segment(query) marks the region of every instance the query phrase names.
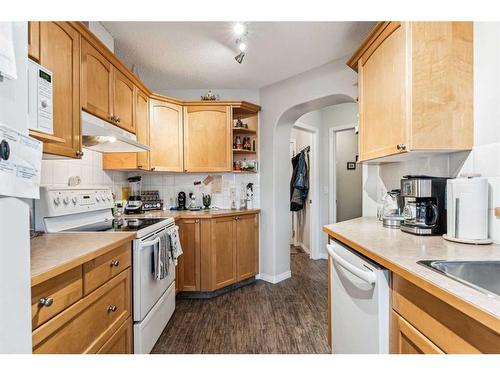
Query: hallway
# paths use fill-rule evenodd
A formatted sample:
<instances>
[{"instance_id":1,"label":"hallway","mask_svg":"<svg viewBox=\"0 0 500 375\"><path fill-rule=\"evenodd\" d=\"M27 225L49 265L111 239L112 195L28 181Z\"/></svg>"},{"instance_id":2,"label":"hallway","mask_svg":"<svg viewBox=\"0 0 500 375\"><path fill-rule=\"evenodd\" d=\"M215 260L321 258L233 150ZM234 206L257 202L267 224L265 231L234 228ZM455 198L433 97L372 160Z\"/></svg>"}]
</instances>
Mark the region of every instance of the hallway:
<instances>
[{"instance_id":1,"label":"hallway","mask_svg":"<svg viewBox=\"0 0 500 375\"><path fill-rule=\"evenodd\" d=\"M298 354L329 353L329 347L327 341L327 261L323 260L312 261L305 252L291 255L291 264L292 278L275 285L261 281L210 300L177 300L175 313L153 349L152 353L270 353L289 353Z\"/></svg>"}]
</instances>

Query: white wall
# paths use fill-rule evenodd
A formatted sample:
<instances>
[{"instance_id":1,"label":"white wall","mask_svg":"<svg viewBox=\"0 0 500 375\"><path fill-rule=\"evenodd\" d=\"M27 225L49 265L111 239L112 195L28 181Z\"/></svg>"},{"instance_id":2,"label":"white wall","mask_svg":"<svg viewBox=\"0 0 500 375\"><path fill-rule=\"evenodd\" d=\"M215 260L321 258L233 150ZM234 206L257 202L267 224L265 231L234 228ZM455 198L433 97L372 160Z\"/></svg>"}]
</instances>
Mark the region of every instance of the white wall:
<instances>
[{"instance_id":1,"label":"white wall","mask_svg":"<svg viewBox=\"0 0 500 375\"><path fill-rule=\"evenodd\" d=\"M356 95L356 84L357 78L354 72L345 65L346 58L342 58L285 80L261 89L260 94L260 102L262 109L260 116L260 131L261 187L261 230L260 273L263 278L272 282L277 282L290 276L289 235L290 222L288 213L289 209L289 142L291 129L294 123L305 113L338 103L353 102Z\"/></svg>"},{"instance_id":2,"label":"white wall","mask_svg":"<svg viewBox=\"0 0 500 375\"><path fill-rule=\"evenodd\" d=\"M31 335L31 287L29 228L29 206L26 200L0 196L0 300L2 304L0 311L0 353L31 353L32 344ZM0 122L13 128L20 132L27 134L27 42L27 22L14 22L12 27L18 80L4 79L0 84ZM5 46L1 45L0 51Z\"/></svg>"},{"instance_id":3,"label":"white wall","mask_svg":"<svg viewBox=\"0 0 500 375\"><path fill-rule=\"evenodd\" d=\"M260 95L258 89L216 89L212 88L190 89L175 89L155 88L151 88L153 92L183 100L200 100L201 96L206 94L210 89L214 94L218 94L221 100L244 100L256 104L260 104Z\"/></svg>"}]
</instances>

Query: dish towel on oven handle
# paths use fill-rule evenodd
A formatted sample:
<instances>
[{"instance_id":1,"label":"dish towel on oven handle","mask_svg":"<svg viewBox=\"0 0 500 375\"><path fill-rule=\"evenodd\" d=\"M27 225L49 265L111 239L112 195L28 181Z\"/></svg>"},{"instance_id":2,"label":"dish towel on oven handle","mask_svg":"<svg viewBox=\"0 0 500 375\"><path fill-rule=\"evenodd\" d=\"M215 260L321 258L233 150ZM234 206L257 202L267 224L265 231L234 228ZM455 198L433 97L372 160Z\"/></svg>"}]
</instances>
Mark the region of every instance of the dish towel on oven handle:
<instances>
[{"instance_id":1,"label":"dish towel on oven handle","mask_svg":"<svg viewBox=\"0 0 500 375\"><path fill-rule=\"evenodd\" d=\"M183 253L179 237L179 229L177 225L167 231L167 236L169 237L170 243L170 249L171 255L170 260L176 265L177 265L178 259Z\"/></svg>"},{"instance_id":2,"label":"dish towel on oven handle","mask_svg":"<svg viewBox=\"0 0 500 375\"><path fill-rule=\"evenodd\" d=\"M159 237L159 242L156 247L154 253L154 262L155 268L154 273L155 279L160 280L164 279L169 273L169 263L170 265L168 246L168 234L166 233Z\"/></svg>"}]
</instances>

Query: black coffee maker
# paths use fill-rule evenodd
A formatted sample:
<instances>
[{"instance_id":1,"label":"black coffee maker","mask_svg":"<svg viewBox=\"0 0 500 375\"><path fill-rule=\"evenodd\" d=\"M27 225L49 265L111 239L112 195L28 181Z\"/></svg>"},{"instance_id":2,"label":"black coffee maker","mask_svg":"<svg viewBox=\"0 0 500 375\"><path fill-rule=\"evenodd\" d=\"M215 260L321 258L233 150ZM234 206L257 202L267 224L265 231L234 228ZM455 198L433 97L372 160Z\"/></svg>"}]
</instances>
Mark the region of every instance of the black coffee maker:
<instances>
[{"instance_id":1,"label":"black coffee maker","mask_svg":"<svg viewBox=\"0 0 500 375\"><path fill-rule=\"evenodd\" d=\"M185 192L182 192L182 191L178 193L178 199L177 197L178 202L178 206L177 209L180 210L185 210L186 208L186 196Z\"/></svg>"},{"instance_id":2,"label":"black coffee maker","mask_svg":"<svg viewBox=\"0 0 500 375\"><path fill-rule=\"evenodd\" d=\"M418 235L441 235L447 232L446 191L447 178L443 177L419 176L413 176L409 175L402 178L401 183L401 196L404 201L403 217L404 219L400 226L402 231Z\"/></svg>"}]
</instances>

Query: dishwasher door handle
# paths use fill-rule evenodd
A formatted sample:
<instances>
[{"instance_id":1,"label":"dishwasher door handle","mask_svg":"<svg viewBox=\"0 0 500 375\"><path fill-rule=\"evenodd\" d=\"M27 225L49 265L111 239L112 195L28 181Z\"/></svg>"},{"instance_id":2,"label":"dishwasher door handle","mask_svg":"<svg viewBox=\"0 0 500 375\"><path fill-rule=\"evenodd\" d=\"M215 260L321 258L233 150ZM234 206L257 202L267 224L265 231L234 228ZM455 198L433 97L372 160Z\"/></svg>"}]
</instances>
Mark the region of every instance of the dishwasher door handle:
<instances>
[{"instance_id":1,"label":"dishwasher door handle","mask_svg":"<svg viewBox=\"0 0 500 375\"><path fill-rule=\"evenodd\" d=\"M343 258L338 255L334 250L334 248L331 244L327 244L327 250L329 254L335 262L354 275L366 282L370 284L376 284L376 275L372 272L362 270L353 265Z\"/></svg>"}]
</instances>

